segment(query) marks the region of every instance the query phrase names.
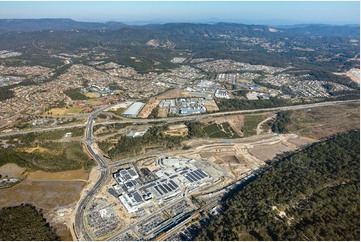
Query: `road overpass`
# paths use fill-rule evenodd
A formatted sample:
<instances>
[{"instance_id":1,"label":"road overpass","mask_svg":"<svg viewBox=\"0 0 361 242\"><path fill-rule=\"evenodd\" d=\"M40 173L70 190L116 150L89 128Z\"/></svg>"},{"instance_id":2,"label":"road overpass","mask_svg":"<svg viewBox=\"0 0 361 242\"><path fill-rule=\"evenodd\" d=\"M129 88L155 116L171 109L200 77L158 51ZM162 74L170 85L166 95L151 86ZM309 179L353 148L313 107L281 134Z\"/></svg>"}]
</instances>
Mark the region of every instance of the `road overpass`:
<instances>
[{"instance_id":1,"label":"road overpass","mask_svg":"<svg viewBox=\"0 0 361 242\"><path fill-rule=\"evenodd\" d=\"M288 111L286 110L299 110L320 107L332 106L336 105L349 104L353 104L361 102L358 98L354 100L336 101L323 102L307 104L295 105L279 107L270 108L266 108L247 110L241 110L222 112L210 113L197 115L176 117L172 117L151 119L140 119L138 118L121 120L117 121L109 121L92 124L92 126L114 124L121 123L147 124L157 122L164 122L171 123L183 121L199 120L208 118L213 117L217 117L233 115L242 114L249 114L263 112ZM107 106L91 114L90 115L87 122L83 124L63 125L65 126L57 127L41 128L29 130L18 131L3 133L0 134L0 138L8 136L38 132L51 131L51 130L71 128L76 127L80 127L89 126L89 118L93 116L92 121L100 113L106 109L117 104L112 104L114 105Z\"/></svg>"},{"instance_id":2,"label":"road overpass","mask_svg":"<svg viewBox=\"0 0 361 242\"><path fill-rule=\"evenodd\" d=\"M100 176L98 180L95 184L87 193L79 203L76 212L74 227L74 231L78 240L92 240L84 225L84 221L85 217L84 213L87 205L91 199L98 191L105 181L108 175L110 169L114 168L114 166L130 162L131 159L127 159L116 162L114 164L108 165L106 161L102 155L95 153L91 146L94 140L93 137L93 126L103 124L101 125L120 123L143 123L145 124L157 122L174 122L194 120L198 120L212 117L216 117L240 114L249 114L259 112L268 112L292 110L297 110L345 104L359 103L359 100L349 100L345 101L337 101L317 103L271 108L265 108L253 110L241 110L198 115L193 116L173 117L154 119L131 119L118 121L94 123L94 119L102 112L110 106L108 106L100 109L89 115L86 124L76 126L86 126L85 135L85 145L87 150L99 166ZM124 232L135 227L137 223L119 232L114 236L111 239ZM54 129L53 127L48 129L40 129L24 132L39 132ZM5 136L10 134L1 134L0 137ZM60 128L75 127L74 125ZM19 135L19 132L15 133Z\"/></svg>"}]
</instances>

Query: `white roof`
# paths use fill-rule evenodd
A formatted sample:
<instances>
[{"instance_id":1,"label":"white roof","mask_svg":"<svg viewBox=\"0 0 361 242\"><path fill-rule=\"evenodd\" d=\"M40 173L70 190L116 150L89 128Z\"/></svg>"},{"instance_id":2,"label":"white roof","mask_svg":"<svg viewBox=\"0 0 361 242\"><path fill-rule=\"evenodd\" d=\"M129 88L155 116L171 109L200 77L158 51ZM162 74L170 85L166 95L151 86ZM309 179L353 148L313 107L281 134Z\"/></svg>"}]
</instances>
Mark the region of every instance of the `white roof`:
<instances>
[{"instance_id":1,"label":"white roof","mask_svg":"<svg viewBox=\"0 0 361 242\"><path fill-rule=\"evenodd\" d=\"M135 102L122 114L125 115L137 115L138 113L144 105L144 103L140 102Z\"/></svg>"}]
</instances>

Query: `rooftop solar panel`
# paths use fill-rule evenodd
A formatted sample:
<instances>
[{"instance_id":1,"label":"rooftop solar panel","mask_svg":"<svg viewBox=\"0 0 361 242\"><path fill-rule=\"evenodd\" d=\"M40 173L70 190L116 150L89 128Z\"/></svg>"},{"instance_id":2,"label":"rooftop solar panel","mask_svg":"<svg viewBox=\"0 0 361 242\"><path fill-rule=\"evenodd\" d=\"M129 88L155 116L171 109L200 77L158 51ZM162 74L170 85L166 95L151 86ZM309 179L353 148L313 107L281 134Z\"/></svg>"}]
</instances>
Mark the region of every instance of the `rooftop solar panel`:
<instances>
[{"instance_id":1,"label":"rooftop solar panel","mask_svg":"<svg viewBox=\"0 0 361 242\"><path fill-rule=\"evenodd\" d=\"M197 170L193 172L198 175L200 178L204 178L205 177L201 172L200 174L199 170Z\"/></svg>"},{"instance_id":2,"label":"rooftop solar panel","mask_svg":"<svg viewBox=\"0 0 361 242\"><path fill-rule=\"evenodd\" d=\"M185 176L188 181L192 182L196 181L194 179L189 176Z\"/></svg>"},{"instance_id":3,"label":"rooftop solar panel","mask_svg":"<svg viewBox=\"0 0 361 242\"><path fill-rule=\"evenodd\" d=\"M160 195L164 195L163 194L158 187L158 186L153 187L155 188Z\"/></svg>"},{"instance_id":4,"label":"rooftop solar panel","mask_svg":"<svg viewBox=\"0 0 361 242\"><path fill-rule=\"evenodd\" d=\"M136 173L131 169L129 169L128 172L131 176L136 176Z\"/></svg>"},{"instance_id":5,"label":"rooftop solar panel","mask_svg":"<svg viewBox=\"0 0 361 242\"><path fill-rule=\"evenodd\" d=\"M208 177L208 175L204 172L201 170L199 170L200 173L206 177Z\"/></svg>"},{"instance_id":6,"label":"rooftop solar panel","mask_svg":"<svg viewBox=\"0 0 361 242\"><path fill-rule=\"evenodd\" d=\"M191 176L192 174L197 180L201 180L203 178L201 177L194 172L191 172Z\"/></svg>"},{"instance_id":7,"label":"rooftop solar panel","mask_svg":"<svg viewBox=\"0 0 361 242\"><path fill-rule=\"evenodd\" d=\"M142 199L138 192L137 192L133 193L133 195L134 199L138 202L142 202Z\"/></svg>"},{"instance_id":8,"label":"rooftop solar panel","mask_svg":"<svg viewBox=\"0 0 361 242\"><path fill-rule=\"evenodd\" d=\"M200 180L198 179L191 174L193 173L190 173L187 175L195 181L196 181Z\"/></svg>"},{"instance_id":9,"label":"rooftop solar panel","mask_svg":"<svg viewBox=\"0 0 361 242\"><path fill-rule=\"evenodd\" d=\"M170 183L166 184L173 190L177 189Z\"/></svg>"},{"instance_id":10,"label":"rooftop solar panel","mask_svg":"<svg viewBox=\"0 0 361 242\"><path fill-rule=\"evenodd\" d=\"M179 175L174 175L168 178L172 179L178 176Z\"/></svg>"},{"instance_id":11,"label":"rooftop solar panel","mask_svg":"<svg viewBox=\"0 0 361 242\"><path fill-rule=\"evenodd\" d=\"M135 185L131 182L128 182L124 184L128 187L131 187Z\"/></svg>"},{"instance_id":12,"label":"rooftop solar panel","mask_svg":"<svg viewBox=\"0 0 361 242\"><path fill-rule=\"evenodd\" d=\"M158 186L164 193L168 193L168 192L162 185L158 185Z\"/></svg>"},{"instance_id":13,"label":"rooftop solar panel","mask_svg":"<svg viewBox=\"0 0 361 242\"><path fill-rule=\"evenodd\" d=\"M169 183L170 183L176 188L179 186L172 180L170 180Z\"/></svg>"},{"instance_id":14,"label":"rooftop solar panel","mask_svg":"<svg viewBox=\"0 0 361 242\"><path fill-rule=\"evenodd\" d=\"M162 184L164 187L165 188L169 191L167 192L171 192L173 190L166 184Z\"/></svg>"}]
</instances>

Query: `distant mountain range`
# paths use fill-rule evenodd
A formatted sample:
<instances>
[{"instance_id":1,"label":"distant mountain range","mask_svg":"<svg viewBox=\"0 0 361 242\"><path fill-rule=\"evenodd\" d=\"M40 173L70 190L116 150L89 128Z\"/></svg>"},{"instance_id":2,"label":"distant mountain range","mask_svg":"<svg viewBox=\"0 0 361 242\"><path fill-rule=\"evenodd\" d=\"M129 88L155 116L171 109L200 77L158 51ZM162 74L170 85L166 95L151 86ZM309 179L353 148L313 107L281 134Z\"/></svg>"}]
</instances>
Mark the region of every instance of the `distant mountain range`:
<instances>
[{"instance_id":1,"label":"distant mountain range","mask_svg":"<svg viewBox=\"0 0 361 242\"><path fill-rule=\"evenodd\" d=\"M81 22L75 21L71 19L0 19L0 32L26 31L31 32L31 31L48 30L60 30L83 29L113 29L111 30L119 29L128 25L118 22L110 22L106 23L90 22Z\"/></svg>"},{"instance_id":2,"label":"distant mountain range","mask_svg":"<svg viewBox=\"0 0 361 242\"><path fill-rule=\"evenodd\" d=\"M80 22L65 18L63 19L0 19L0 33L13 32L29 32L46 30L61 31L80 29L87 30L117 30L126 28L129 32L132 29L141 29L151 31L161 32L166 31L168 34L172 32L183 33L181 32L188 33L205 34L216 33L220 31L244 31L245 33L259 29L269 34L268 30L269 26L263 25L250 25L235 23L224 23L220 22L211 24L181 23L154 24L138 25L129 25L119 22L108 22L104 23L96 22ZM276 26L276 28L281 29L291 35L342 36L357 36L360 34L359 25L348 25L340 26L320 24L304 24L302 25Z\"/></svg>"}]
</instances>

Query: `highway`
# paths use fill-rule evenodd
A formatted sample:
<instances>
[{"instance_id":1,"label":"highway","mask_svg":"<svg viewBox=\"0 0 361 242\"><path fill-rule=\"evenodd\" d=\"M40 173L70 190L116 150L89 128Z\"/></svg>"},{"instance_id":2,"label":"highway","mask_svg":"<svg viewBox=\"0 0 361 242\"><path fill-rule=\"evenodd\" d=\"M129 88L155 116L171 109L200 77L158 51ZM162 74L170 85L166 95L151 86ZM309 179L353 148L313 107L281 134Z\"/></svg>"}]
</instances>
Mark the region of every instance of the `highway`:
<instances>
[{"instance_id":1,"label":"highway","mask_svg":"<svg viewBox=\"0 0 361 242\"><path fill-rule=\"evenodd\" d=\"M102 112L112 106L117 104L113 104L97 110L89 115L86 124L81 124L59 127L60 128L77 127L86 125L85 134L85 141L84 141L86 148L89 153L97 163L100 171L100 177L93 187L88 191L79 203L76 212L74 226L74 231L78 240L84 240L88 241L92 240L85 227L84 221L85 217L85 209L87 205L92 198L98 191L105 181L108 175L109 168L113 167L113 165L108 166L106 160L100 155L95 153L91 146L94 140L93 135L94 119ZM164 122L173 122L202 119L229 115L253 113L258 112L263 112L285 110L296 110L305 109L343 104L358 103L360 100L349 100L345 101L338 101L318 103L272 108L267 108L252 110L244 110L198 115L194 116L174 117L155 119L135 119L110 122L102 122L97 124L127 123L141 123ZM51 130L56 128L47 128L45 129L36 129L29 131L22 131L3 134L0 134L0 137L4 136ZM125 162L129 162L129 160L124 160L116 163L117 165ZM134 228L137 223L127 229ZM124 230L116 234L118 235L124 231ZM111 237L115 239L115 236Z\"/></svg>"},{"instance_id":2,"label":"highway","mask_svg":"<svg viewBox=\"0 0 361 242\"><path fill-rule=\"evenodd\" d=\"M89 153L97 163L99 167L100 176L98 180L95 184L87 193L84 197L79 203L77 209L75 217L74 227L74 231L76 235L78 240L83 240L90 241L93 239L89 235L85 227L84 222L85 217L84 212L86 207L89 202L106 180L108 173L106 168L107 164L105 160L102 156L95 153L91 146L93 139L93 128L94 120L102 111L114 105L112 105L101 108L93 113L88 117L86 126L85 135L85 144L86 148Z\"/></svg>"},{"instance_id":3,"label":"highway","mask_svg":"<svg viewBox=\"0 0 361 242\"><path fill-rule=\"evenodd\" d=\"M361 102L358 98L354 100L335 101L307 104L287 106L271 108L267 108L248 110L241 110L222 112L203 114L190 116L172 117L152 119L128 119L116 121L109 121L96 123L95 125L104 125L120 123L124 123L145 124L157 122L165 122L172 123L182 121L198 120L207 118L224 116L240 114L249 114L261 112L283 111L290 110L299 110L320 107L332 106L336 105L347 104L353 104ZM103 109L98 110L90 115L87 122L83 124L64 125L64 126L57 127L39 128L30 130L16 131L4 133L0 133L0 137L4 137L14 135L31 133L36 132L50 131L56 129L64 129L68 128L89 126L89 119L93 120L99 113L112 106L114 106L117 104L113 104L102 108ZM93 134L87 134L90 136L86 136L91 138ZM91 128L88 132L92 131L93 123Z\"/></svg>"}]
</instances>

